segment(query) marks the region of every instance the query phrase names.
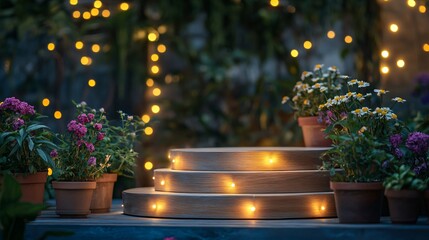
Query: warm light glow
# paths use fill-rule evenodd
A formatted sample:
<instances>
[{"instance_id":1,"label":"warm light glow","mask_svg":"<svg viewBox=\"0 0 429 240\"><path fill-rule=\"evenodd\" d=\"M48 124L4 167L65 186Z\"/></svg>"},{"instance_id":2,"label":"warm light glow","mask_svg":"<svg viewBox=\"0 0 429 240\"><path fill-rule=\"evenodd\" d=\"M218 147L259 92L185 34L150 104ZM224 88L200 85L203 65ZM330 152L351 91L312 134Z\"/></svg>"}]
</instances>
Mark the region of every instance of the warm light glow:
<instances>
[{"instance_id":1,"label":"warm light glow","mask_svg":"<svg viewBox=\"0 0 429 240\"><path fill-rule=\"evenodd\" d=\"M152 209L156 209L157 207L157 205L156 204L152 204Z\"/></svg>"},{"instance_id":2,"label":"warm light glow","mask_svg":"<svg viewBox=\"0 0 429 240\"><path fill-rule=\"evenodd\" d=\"M155 65L151 67L151 71L154 75L155 74L159 73L159 69L160 70L158 66Z\"/></svg>"},{"instance_id":3,"label":"warm light glow","mask_svg":"<svg viewBox=\"0 0 429 240\"><path fill-rule=\"evenodd\" d=\"M62 118L62 114L60 110L59 112L58 110L54 112L54 118L57 119L61 119Z\"/></svg>"},{"instance_id":4,"label":"warm light glow","mask_svg":"<svg viewBox=\"0 0 429 240\"><path fill-rule=\"evenodd\" d=\"M153 134L153 128L151 127L146 127L144 130L145 134L148 135L148 136Z\"/></svg>"},{"instance_id":5,"label":"warm light glow","mask_svg":"<svg viewBox=\"0 0 429 240\"><path fill-rule=\"evenodd\" d=\"M50 100L48 98L44 98L42 101L42 105L45 107L49 106L50 104Z\"/></svg>"},{"instance_id":6,"label":"warm light glow","mask_svg":"<svg viewBox=\"0 0 429 240\"><path fill-rule=\"evenodd\" d=\"M144 165L145 169L147 170L151 170L153 167L153 163L151 162L146 162Z\"/></svg>"},{"instance_id":7,"label":"warm light glow","mask_svg":"<svg viewBox=\"0 0 429 240\"><path fill-rule=\"evenodd\" d=\"M335 32L331 30L327 32L327 36L330 40L331 39L335 38Z\"/></svg>"},{"instance_id":8,"label":"warm light glow","mask_svg":"<svg viewBox=\"0 0 429 240\"><path fill-rule=\"evenodd\" d=\"M390 27L389 26L391 32L396 32L400 29L399 28L397 24L391 24Z\"/></svg>"},{"instance_id":9,"label":"warm light glow","mask_svg":"<svg viewBox=\"0 0 429 240\"><path fill-rule=\"evenodd\" d=\"M102 16L106 18L108 18L110 15L110 11L106 9L102 11Z\"/></svg>"},{"instance_id":10,"label":"warm light glow","mask_svg":"<svg viewBox=\"0 0 429 240\"><path fill-rule=\"evenodd\" d=\"M98 53L100 50L100 45L97 44L93 44L91 49L93 49L91 50L95 53Z\"/></svg>"},{"instance_id":11,"label":"warm light glow","mask_svg":"<svg viewBox=\"0 0 429 240\"><path fill-rule=\"evenodd\" d=\"M78 4L78 0L71 0L69 1L70 5L77 5Z\"/></svg>"},{"instance_id":12,"label":"warm light glow","mask_svg":"<svg viewBox=\"0 0 429 240\"><path fill-rule=\"evenodd\" d=\"M321 206L320 209L321 211L325 211L326 209L326 207L325 206Z\"/></svg>"},{"instance_id":13,"label":"warm light glow","mask_svg":"<svg viewBox=\"0 0 429 240\"><path fill-rule=\"evenodd\" d=\"M385 66L384 65L381 69L381 73L385 74L389 73L389 67Z\"/></svg>"},{"instance_id":14,"label":"warm light glow","mask_svg":"<svg viewBox=\"0 0 429 240\"><path fill-rule=\"evenodd\" d=\"M161 95L161 89L157 88L154 88L152 92L154 96L158 96Z\"/></svg>"},{"instance_id":15,"label":"warm light glow","mask_svg":"<svg viewBox=\"0 0 429 240\"><path fill-rule=\"evenodd\" d=\"M53 51L55 48L55 44L51 42L51 44L50 42L47 46L47 48L49 51Z\"/></svg>"},{"instance_id":16,"label":"warm light glow","mask_svg":"<svg viewBox=\"0 0 429 240\"><path fill-rule=\"evenodd\" d=\"M91 65L92 61L89 57L85 56L84 55L81 59L81 64L86 66L87 65Z\"/></svg>"},{"instance_id":17,"label":"warm light glow","mask_svg":"<svg viewBox=\"0 0 429 240\"><path fill-rule=\"evenodd\" d=\"M91 18L91 13L87 11L82 14L83 19L88 20Z\"/></svg>"},{"instance_id":18,"label":"warm light glow","mask_svg":"<svg viewBox=\"0 0 429 240\"><path fill-rule=\"evenodd\" d=\"M158 27L157 31L161 34L163 34L167 32L167 27L164 25L162 25Z\"/></svg>"},{"instance_id":19,"label":"warm light glow","mask_svg":"<svg viewBox=\"0 0 429 240\"><path fill-rule=\"evenodd\" d=\"M271 158L269 160L270 165L271 164L275 161Z\"/></svg>"},{"instance_id":20,"label":"warm light glow","mask_svg":"<svg viewBox=\"0 0 429 240\"><path fill-rule=\"evenodd\" d=\"M252 212L255 212L256 210L255 206L252 206L248 209Z\"/></svg>"},{"instance_id":21,"label":"warm light glow","mask_svg":"<svg viewBox=\"0 0 429 240\"><path fill-rule=\"evenodd\" d=\"M81 13L80 12L76 10L77 11L74 11L72 15L74 19L75 17L76 19L80 17L81 15Z\"/></svg>"},{"instance_id":22,"label":"warm light glow","mask_svg":"<svg viewBox=\"0 0 429 240\"><path fill-rule=\"evenodd\" d=\"M416 4L415 0L408 0L407 2L408 6L413 7L417 6L416 5Z\"/></svg>"},{"instance_id":23,"label":"warm light glow","mask_svg":"<svg viewBox=\"0 0 429 240\"><path fill-rule=\"evenodd\" d=\"M311 49L312 45L313 44L309 41L305 41L303 44L303 47L306 49Z\"/></svg>"},{"instance_id":24,"label":"warm light glow","mask_svg":"<svg viewBox=\"0 0 429 240\"><path fill-rule=\"evenodd\" d=\"M423 51L428 52L429 52L429 44L427 43L425 43L422 48L423 48Z\"/></svg>"},{"instance_id":25,"label":"warm light glow","mask_svg":"<svg viewBox=\"0 0 429 240\"><path fill-rule=\"evenodd\" d=\"M161 44L157 46L157 50L159 53L163 53L166 52L167 49L165 45L163 44Z\"/></svg>"},{"instance_id":26,"label":"warm light glow","mask_svg":"<svg viewBox=\"0 0 429 240\"><path fill-rule=\"evenodd\" d=\"M91 87L95 87L96 83L97 82L93 79L89 79L88 82L88 86Z\"/></svg>"},{"instance_id":27,"label":"warm light glow","mask_svg":"<svg viewBox=\"0 0 429 240\"><path fill-rule=\"evenodd\" d=\"M125 2L124 2L120 4L119 8L123 11L127 11L129 8L129 4Z\"/></svg>"},{"instance_id":28,"label":"warm light glow","mask_svg":"<svg viewBox=\"0 0 429 240\"><path fill-rule=\"evenodd\" d=\"M75 44L75 48L79 50L83 48L84 46L84 45L82 41L77 41Z\"/></svg>"},{"instance_id":29,"label":"warm light glow","mask_svg":"<svg viewBox=\"0 0 429 240\"><path fill-rule=\"evenodd\" d=\"M232 187L230 188L235 188L235 186L236 186L234 182L232 182L230 186Z\"/></svg>"},{"instance_id":30,"label":"warm light glow","mask_svg":"<svg viewBox=\"0 0 429 240\"><path fill-rule=\"evenodd\" d=\"M50 176L54 173L53 172L52 168L48 168L48 176Z\"/></svg>"},{"instance_id":31,"label":"warm light glow","mask_svg":"<svg viewBox=\"0 0 429 240\"><path fill-rule=\"evenodd\" d=\"M279 0L270 0L270 5L274 7L280 6L279 5Z\"/></svg>"},{"instance_id":32,"label":"warm light glow","mask_svg":"<svg viewBox=\"0 0 429 240\"><path fill-rule=\"evenodd\" d=\"M144 123L148 123L150 120L150 116L146 114L141 117L141 118Z\"/></svg>"},{"instance_id":33,"label":"warm light glow","mask_svg":"<svg viewBox=\"0 0 429 240\"><path fill-rule=\"evenodd\" d=\"M148 40L152 42L156 41L158 37L156 33L151 32L151 33L148 34Z\"/></svg>"},{"instance_id":34,"label":"warm light glow","mask_svg":"<svg viewBox=\"0 0 429 240\"><path fill-rule=\"evenodd\" d=\"M426 8L424 5L420 5L419 8L419 12L421 13L425 13L427 9Z\"/></svg>"},{"instance_id":35,"label":"warm light glow","mask_svg":"<svg viewBox=\"0 0 429 240\"><path fill-rule=\"evenodd\" d=\"M381 52L381 56L384 58L388 58L389 56L389 51L385 50L384 50Z\"/></svg>"},{"instance_id":36,"label":"warm light glow","mask_svg":"<svg viewBox=\"0 0 429 240\"><path fill-rule=\"evenodd\" d=\"M293 50L292 49L290 53L292 57L297 57L299 54L298 50L294 49Z\"/></svg>"},{"instance_id":37,"label":"warm light glow","mask_svg":"<svg viewBox=\"0 0 429 240\"><path fill-rule=\"evenodd\" d=\"M155 176L153 176L152 179L155 180Z\"/></svg>"},{"instance_id":38,"label":"warm light glow","mask_svg":"<svg viewBox=\"0 0 429 240\"><path fill-rule=\"evenodd\" d=\"M99 9L95 8L91 9L91 12L90 12L92 16L98 16L99 14Z\"/></svg>"},{"instance_id":39,"label":"warm light glow","mask_svg":"<svg viewBox=\"0 0 429 240\"><path fill-rule=\"evenodd\" d=\"M159 55L157 54L152 54L151 56L151 60L155 62L159 60Z\"/></svg>"},{"instance_id":40,"label":"warm light glow","mask_svg":"<svg viewBox=\"0 0 429 240\"><path fill-rule=\"evenodd\" d=\"M177 161L174 159L173 158L172 163L175 163Z\"/></svg>"},{"instance_id":41,"label":"warm light glow","mask_svg":"<svg viewBox=\"0 0 429 240\"><path fill-rule=\"evenodd\" d=\"M154 80L150 78L148 78L146 82L146 84L148 87L152 87L154 84Z\"/></svg>"},{"instance_id":42,"label":"warm light glow","mask_svg":"<svg viewBox=\"0 0 429 240\"><path fill-rule=\"evenodd\" d=\"M98 0L94 1L94 4L93 4L95 8L101 8L102 6L102 2Z\"/></svg>"},{"instance_id":43,"label":"warm light glow","mask_svg":"<svg viewBox=\"0 0 429 240\"><path fill-rule=\"evenodd\" d=\"M352 43L353 39L350 35L347 35L347 37L346 35L344 39L345 43L349 44Z\"/></svg>"},{"instance_id":44,"label":"warm light glow","mask_svg":"<svg viewBox=\"0 0 429 240\"><path fill-rule=\"evenodd\" d=\"M161 108L157 105L153 105L151 108L152 112L156 114L157 113L159 113L160 109Z\"/></svg>"},{"instance_id":45,"label":"warm light glow","mask_svg":"<svg viewBox=\"0 0 429 240\"><path fill-rule=\"evenodd\" d=\"M405 65L405 61L403 59L399 59L398 61L397 59L397 65L399 68L403 68Z\"/></svg>"},{"instance_id":46,"label":"warm light glow","mask_svg":"<svg viewBox=\"0 0 429 240\"><path fill-rule=\"evenodd\" d=\"M165 185L165 181L163 179L160 183L162 186Z\"/></svg>"}]
</instances>

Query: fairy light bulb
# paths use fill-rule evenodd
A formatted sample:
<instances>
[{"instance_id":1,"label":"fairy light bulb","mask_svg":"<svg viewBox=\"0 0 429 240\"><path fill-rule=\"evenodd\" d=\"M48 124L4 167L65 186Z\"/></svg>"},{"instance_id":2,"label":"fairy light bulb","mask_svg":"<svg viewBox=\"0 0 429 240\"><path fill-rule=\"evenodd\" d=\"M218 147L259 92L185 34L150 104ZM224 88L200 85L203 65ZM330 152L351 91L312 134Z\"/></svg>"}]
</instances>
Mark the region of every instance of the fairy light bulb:
<instances>
[{"instance_id":1,"label":"fairy light bulb","mask_svg":"<svg viewBox=\"0 0 429 240\"><path fill-rule=\"evenodd\" d=\"M230 186L232 187L230 188L235 188L236 186L236 185L233 181Z\"/></svg>"},{"instance_id":2,"label":"fairy light bulb","mask_svg":"<svg viewBox=\"0 0 429 240\"><path fill-rule=\"evenodd\" d=\"M165 185L165 180L163 180L159 183L163 186Z\"/></svg>"},{"instance_id":3,"label":"fairy light bulb","mask_svg":"<svg viewBox=\"0 0 429 240\"><path fill-rule=\"evenodd\" d=\"M157 209L157 205L156 204L152 204L152 209L155 209L153 210Z\"/></svg>"},{"instance_id":4,"label":"fairy light bulb","mask_svg":"<svg viewBox=\"0 0 429 240\"><path fill-rule=\"evenodd\" d=\"M256 211L256 207L253 205L248 209L252 212L255 212Z\"/></svg>"}]
</instances>

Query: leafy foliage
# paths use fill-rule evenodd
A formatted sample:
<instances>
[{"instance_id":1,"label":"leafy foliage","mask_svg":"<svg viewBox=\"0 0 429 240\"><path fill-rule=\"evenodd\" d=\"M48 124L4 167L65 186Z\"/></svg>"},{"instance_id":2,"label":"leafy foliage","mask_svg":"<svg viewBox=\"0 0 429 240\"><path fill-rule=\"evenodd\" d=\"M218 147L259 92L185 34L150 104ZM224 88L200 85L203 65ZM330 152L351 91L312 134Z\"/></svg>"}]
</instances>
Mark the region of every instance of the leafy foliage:
<instances>
[{"instance_id":1,"label":"leafy foliage","mask_svg":"<svg viewBox=\"0 0 429 240\"><path fill-rule=\"evenodd\" d=\"M400 190L407 189L423 191L427 189L427 183L421 179L419 179L410 167L411 166L404 165L400 165L402 166L397 167L396 171L388 177L385 180L383 184L384 185L386 189Z\"/></svg>"}]
</instances>

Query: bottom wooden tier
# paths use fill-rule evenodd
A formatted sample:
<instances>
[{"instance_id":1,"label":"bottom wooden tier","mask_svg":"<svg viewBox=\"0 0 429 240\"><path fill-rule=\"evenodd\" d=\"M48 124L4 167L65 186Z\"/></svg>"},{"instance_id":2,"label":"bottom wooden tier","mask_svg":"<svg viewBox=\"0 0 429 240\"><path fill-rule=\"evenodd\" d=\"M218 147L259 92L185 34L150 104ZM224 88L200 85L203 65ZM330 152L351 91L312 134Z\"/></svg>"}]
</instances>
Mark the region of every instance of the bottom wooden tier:
<instances>
[{"instance_id":1,"label":"bottom wooden tier","mask_svg":"<svg viewBox=\"0 0 429 240\"><path fill-rule=\"evenodd\" d=\"M220 219L276 219L336 217L334 197L333 192L297 193L267 194L208 194L178 193L160 192L156 191L152 188L136 188L123 191L124 214L145 217L174 218L179 218Z\"/></svg>"}]
</instances>

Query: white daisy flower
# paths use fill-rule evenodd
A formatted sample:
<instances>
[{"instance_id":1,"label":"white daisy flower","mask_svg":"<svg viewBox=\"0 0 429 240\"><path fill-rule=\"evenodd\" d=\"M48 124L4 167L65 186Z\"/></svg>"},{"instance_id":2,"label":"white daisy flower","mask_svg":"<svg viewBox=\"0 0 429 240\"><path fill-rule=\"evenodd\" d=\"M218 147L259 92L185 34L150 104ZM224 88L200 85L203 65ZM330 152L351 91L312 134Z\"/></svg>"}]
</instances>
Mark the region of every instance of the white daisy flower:
<instances>
[{"instance_id":1,"label":"white daisy flower","mask_svg":"<svg viewBox=\"0 0 429 240\"><path fill-rule=\"evenodd\" d=\"M353 79L349 81L348 80L348 85L351 86L357 84L358 84L359 81L357 79Z\"/></svg>"},{"instance_id":2,"label":"white daisy flower","mask_svg":"<svg viewBox=\"0 0 429 240\"><path fill-rule=\"evenodd\" d=\"M403 103L407 101L405 99L398 97L396 97L391 100L399 103Z\"/></svg>"},{"instance_id":3,"label":"white daisy flower","mask_svg":"<svg viewBox=\"0 0 429 240\"><path fill-rule=\"evenodd\" d=\"M281 104L284 104L290 100L291 99L287 96L285 96L283 97L281 102L283 103Z\"/></svg>"},{"instance_id":4,"label":"white daisy flower","mask_svg":"<svg viewBox=\"0 0 429 240\"><path fill-rule=\"evenodd\" d=\"M358 81L358 88L362 88L370 86L371 85L367 82L363 81Z\"/></svg>"},{"instance_id":5,"label":"white daisy flower","mask_svg":"<svg viewBox=\"0 0 429 240\"><path fill-rule=\"evenodd\" d=\"M373 91L377 93L377 96L380 96L385 94L389 92L388 90L380 89L376 89Z\"/></svg>"}]
</instances>

